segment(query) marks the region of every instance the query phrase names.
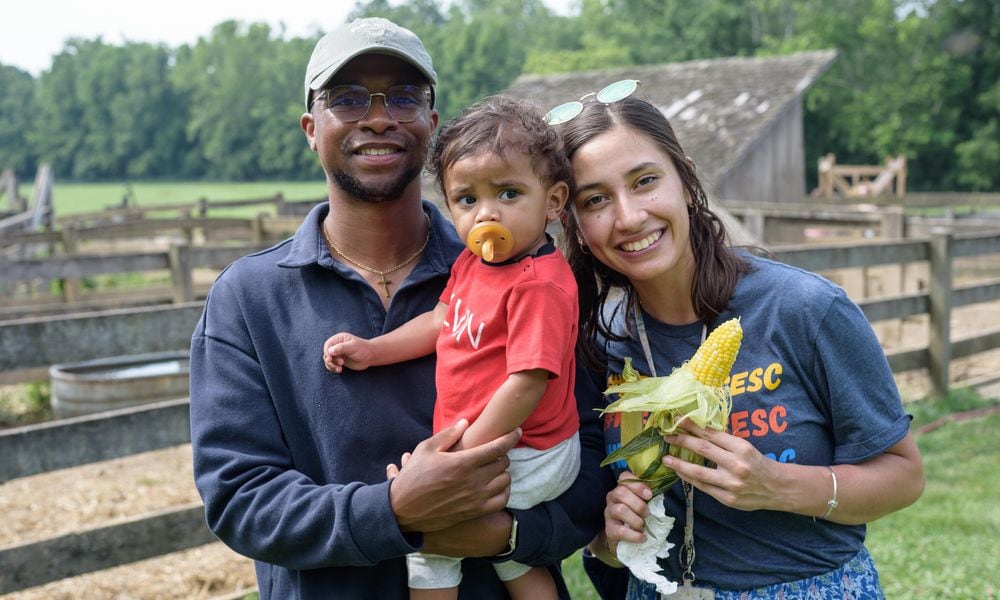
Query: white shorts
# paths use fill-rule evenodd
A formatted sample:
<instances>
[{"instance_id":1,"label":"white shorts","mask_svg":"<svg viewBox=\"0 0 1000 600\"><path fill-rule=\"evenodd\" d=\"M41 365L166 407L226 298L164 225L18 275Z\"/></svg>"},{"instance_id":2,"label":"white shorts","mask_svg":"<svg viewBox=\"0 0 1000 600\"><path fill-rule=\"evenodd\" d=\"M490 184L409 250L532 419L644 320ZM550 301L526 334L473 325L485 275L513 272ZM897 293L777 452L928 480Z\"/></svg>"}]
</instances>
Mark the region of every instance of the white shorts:
<instances>
[{"instance_id":1,"label":"white shorts","mask_svg":"<svg viewBox=\"0 0 1000 600\"><path fill-rule=\"evenodd\" d=\"M542 502L554 499L567 490L576 479L580 466L580 448L579 433L546 450L539 450L528 447L513 448L508 454L510 461L511 491L507 506L514 509L528 509ZM438 589L456 587L461 581L461 558L419 553L413 553L407 556L409 587L415 589ZM510 561L494 565L500 579L506 582L515 579L530 570L531 566Z\"/></svg>"}]
</instances>

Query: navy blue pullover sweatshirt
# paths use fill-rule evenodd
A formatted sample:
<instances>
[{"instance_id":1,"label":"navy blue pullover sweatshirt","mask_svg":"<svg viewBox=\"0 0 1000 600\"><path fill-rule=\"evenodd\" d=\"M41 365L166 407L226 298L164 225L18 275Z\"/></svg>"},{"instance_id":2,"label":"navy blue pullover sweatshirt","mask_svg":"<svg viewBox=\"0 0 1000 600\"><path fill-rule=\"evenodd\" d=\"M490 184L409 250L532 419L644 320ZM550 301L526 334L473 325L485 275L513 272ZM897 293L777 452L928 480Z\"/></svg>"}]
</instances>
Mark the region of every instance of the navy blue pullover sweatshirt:
<instances>
[{"instance_id":1,"label":"navy blue pullover sweatshirt","mask_svg":"<svg viewBox=\"0 0 1000 600\"><path fill-rule=\"evenodd\" d=\"M208 525L219 538L236 551L254 559L262 599L408 598L404 556L422 546L422 535L401 533L391 510L384 468L430 435L434 397L434 357L336 375L325 370L320 356L324 340L339 330L369 338L387 332L435 306L448 277L450 265L463 246L451 225L430 202L423 202L431 221L430 240L420 261L397 289L387 312L376 292L354 271L331 259L318 227L330 208L326 203L314 207L292 239L234 262L214 283L191 341L191 422L196 484L205 503ZM576 379L583 451L580 475L571 489L555 500L517 514L520 542L510 559L535 566L550 566L563 596L568 597L557 567L562 559L588 542L602 525L604 495L612 482L609 471L597 467L603 457L602 434L594 410L603 404L593 379L581 371ZM508 597L488 560L465 559L460 597L481 599Z\"/></svg>"}]
</instances>

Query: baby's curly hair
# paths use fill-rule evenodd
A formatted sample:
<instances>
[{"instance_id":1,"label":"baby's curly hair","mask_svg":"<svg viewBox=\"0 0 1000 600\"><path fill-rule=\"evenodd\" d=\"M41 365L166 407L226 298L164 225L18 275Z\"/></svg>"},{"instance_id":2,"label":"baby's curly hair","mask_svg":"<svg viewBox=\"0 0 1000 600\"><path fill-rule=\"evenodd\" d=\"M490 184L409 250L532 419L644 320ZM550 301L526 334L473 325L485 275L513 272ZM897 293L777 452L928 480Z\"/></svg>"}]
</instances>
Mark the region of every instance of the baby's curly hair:
<instances>
[{"instance_id":1,"label":"baby's curly hair","mask_svg":"<svg viewBox=\"0 0 1000 600\"><path fill-rule=\"evenodd\" d=\"M444 192L444 175L448 168L460 159L485 151L493 153L502 158L511 152L521 152L529 157L535 173L547 187L561 181L566 182L572 192L574 188L571 165L565 153L561 139L554 129L545 122L538 106L531 102L497 94L484 99L468 108L441 128L432 148L427 169L434 176L439 191Z\"/></svg>"}]
</instances>

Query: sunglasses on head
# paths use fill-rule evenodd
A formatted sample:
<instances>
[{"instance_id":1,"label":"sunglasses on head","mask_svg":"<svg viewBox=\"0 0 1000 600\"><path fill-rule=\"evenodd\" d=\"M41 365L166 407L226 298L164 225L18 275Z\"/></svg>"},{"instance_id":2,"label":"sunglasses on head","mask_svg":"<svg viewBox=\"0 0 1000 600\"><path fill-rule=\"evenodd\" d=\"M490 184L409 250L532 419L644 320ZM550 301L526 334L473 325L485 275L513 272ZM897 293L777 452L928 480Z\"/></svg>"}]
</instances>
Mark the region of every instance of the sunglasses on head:
<instances>
[{"instance_id":1,"label":"sunglasses on head","mask_svg":"<svg viewBox=\"0 0 1000 600\"><path fill-rule=\"evenodd\" d=\"M583 110L584 106L583 101L592 96L599 102L606 104L610 104L621 101L635 93L641 86L641 81L633 79L626 79L609 84L597 92L592 92L585 95L579 100L561 104L548 111L544 117L545 122L551 125L557 125L565 123L577 117Z\"/></svg>"}]
</instances>

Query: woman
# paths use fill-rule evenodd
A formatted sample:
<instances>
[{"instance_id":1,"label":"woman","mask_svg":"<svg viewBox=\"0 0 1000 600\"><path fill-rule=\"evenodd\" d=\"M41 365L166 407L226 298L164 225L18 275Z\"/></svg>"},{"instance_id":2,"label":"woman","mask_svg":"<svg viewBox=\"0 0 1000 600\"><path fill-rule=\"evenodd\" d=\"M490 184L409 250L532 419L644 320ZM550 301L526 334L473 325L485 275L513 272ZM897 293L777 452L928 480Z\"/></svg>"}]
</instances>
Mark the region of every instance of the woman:
<instances>
[{"instance_id":1,"label":"woman","mask_svg":"<svg viewBox=\"0 0 1000 600\"><path fill-rule=\"evenodd\" d=\"M691 160L686 157L665 117L649 103L632 96L608 100L605 92L557 118L577 182L566 224L567 256L578 280L581 306L580 342L587 357L613 381L628 356L642 375L666 375L691 356L709 331L730 318L739 317L745 334L730 380L733 406L727 433L687 425L667 442L695 451L710 461L708 467L664 457L686 484L676 484L664 494L667 514L677 519L668 539L675 547L660 563L670 581L693 580L695 586L713 591L716 598L883 598L874 564L864 545L866 523L909 505L923 492L923 465L884 354L860 309L837 287L817 275L729 248L721 221L711 211ZM611 564L618 541L642 542L650 488L635 482L621 483L607 495L604 532L590 545L595 554ZM652 586L630 576L627 598L656 598ZM683 551L687 505L693 507L693 535L687 536L697 553ZM620 438L613 416L605 422L608 449L616 449ZM632 477L622 470L619 480Z\"/></svg>"}]
</instances>

